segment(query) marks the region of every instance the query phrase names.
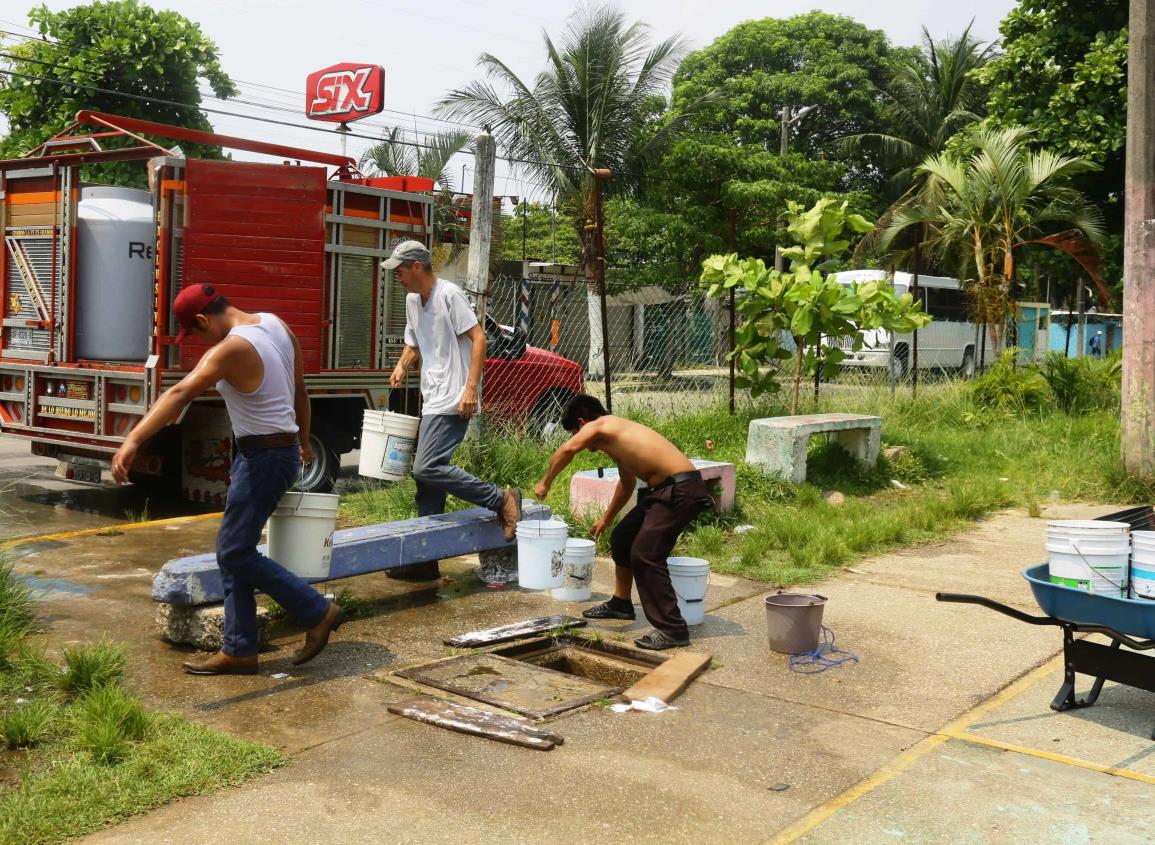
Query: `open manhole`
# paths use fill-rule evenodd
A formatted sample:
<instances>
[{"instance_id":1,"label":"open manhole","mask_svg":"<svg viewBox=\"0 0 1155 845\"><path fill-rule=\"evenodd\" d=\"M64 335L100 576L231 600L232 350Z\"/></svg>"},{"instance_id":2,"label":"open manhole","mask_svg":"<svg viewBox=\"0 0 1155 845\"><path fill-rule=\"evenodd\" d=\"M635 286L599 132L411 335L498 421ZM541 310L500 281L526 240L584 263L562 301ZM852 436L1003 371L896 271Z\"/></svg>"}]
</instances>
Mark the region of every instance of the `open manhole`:
<instances>
[{"instance_id":1,"label":"open manhole","mask_svg":"<svg viewBox=\"0 0 1155 845\"><path fill-rule=\"evenodd\" d=\"M400 670L395 674L408 680L537 719L545 719L618 694L663 662L665 658L625 647L571 636L540 639L505 647L491 652L460 656Z\"/></svg>"}]
</instances>

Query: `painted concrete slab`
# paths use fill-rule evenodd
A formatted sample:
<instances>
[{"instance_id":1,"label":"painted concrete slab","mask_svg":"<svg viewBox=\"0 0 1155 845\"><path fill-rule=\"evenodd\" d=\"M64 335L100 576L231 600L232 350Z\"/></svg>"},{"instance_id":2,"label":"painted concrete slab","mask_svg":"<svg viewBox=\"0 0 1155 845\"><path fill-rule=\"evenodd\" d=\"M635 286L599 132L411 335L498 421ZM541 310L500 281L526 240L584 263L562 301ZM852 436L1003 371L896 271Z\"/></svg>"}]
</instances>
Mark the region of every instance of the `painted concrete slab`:
<instances>
[{"instance_id":1,"label":"painted concrete slab","mask_svg":"<svg viewBox=\"0 0 1155 845\"><path fill-rule=\"evenodd\" d=\"M798 841L810 845L941 845L990 845L997 842L1018 845L1145 845L1155 840L1155 813L1151 812L1152 785L1077 768L1060 763L951 740L920 759L898 776L847 806Z\"/></svg>"}]
</instances>

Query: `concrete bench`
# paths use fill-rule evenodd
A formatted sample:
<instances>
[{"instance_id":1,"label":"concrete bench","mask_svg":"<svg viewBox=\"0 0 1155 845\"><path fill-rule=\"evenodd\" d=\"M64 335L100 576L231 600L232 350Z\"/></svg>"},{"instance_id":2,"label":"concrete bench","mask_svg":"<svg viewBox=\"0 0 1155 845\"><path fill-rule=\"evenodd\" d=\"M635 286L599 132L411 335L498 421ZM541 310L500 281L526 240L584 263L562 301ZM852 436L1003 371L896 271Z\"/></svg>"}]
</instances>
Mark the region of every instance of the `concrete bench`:
<instances>
[{"instance_id":1,"label":"concrete bench","mask_svg":"<svg viewBox=\"0 0 1155 845\"><path fill-rule=\"evenodd\" d=\"M615 466L599 470L591 470L575 473L571 480L570 491L570 506L573 513L589 516L600 516L612 498L618 479L618 470ZM695 467L700 470L707 485L715 499L716 506L719 512L731 512L735 507L736 479L734 465L730 463L691 459ZM636 505L636 493L627 505L626 511ZM638 481L638 487L645 487L644 482Z\"/></svg>"},{"instance_id":2,"label":"concrete bench","mask_svg":"<svg viewBox=\"0 0 1155 845\"><path fill-rule=\"evenodd\" d=\"M341 579L427 561L512 548L514 544L505 542L502 531L493 513L485 509L476 508L452 513L342 530L334 534L330 573L327 579L308 579L315 582ZM194 606L223 602L223 590L214 552L168 561L154 578L151 594L153 601L175 605ZM524 519L547 519L550 515L549 507L526 501Z\"/></svg>"},{"instance_id":3,"label":"concrete bench","mask_svg":"<svg viewBox=\"0 0 1155 845\"><path fill-rule=\"evenodd\" d=\"M806 480L808 443L813 434L832 433L836 441L863 465L876 467L880 449L881 417L850 414L816 414L758 419L749 424L746 461L768 474L799 485Z\"/></svg>"}]
</instances>

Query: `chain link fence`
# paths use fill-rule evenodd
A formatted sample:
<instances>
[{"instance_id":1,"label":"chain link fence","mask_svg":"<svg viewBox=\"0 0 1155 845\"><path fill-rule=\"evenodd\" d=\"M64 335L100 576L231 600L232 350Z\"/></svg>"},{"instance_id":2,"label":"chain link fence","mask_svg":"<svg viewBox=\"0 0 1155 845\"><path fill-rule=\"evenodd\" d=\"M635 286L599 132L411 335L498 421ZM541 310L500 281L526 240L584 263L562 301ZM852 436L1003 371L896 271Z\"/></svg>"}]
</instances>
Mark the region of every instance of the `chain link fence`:
<instances>
[{"instance_id":1,"label":"chain link fence","mask_svg":"<svg viewBox=\"0 0 1155 845\"><path fill-rule=\"evenodd\" d=\"M551 427L568 397L583 390L605 400L607 382L598 356L591 354L601 333L600 301L591 296L579 269L526 265L521 272L509 265L490 284L487 306L490 319L490 358L484 387L488 422L516 429ZM610 293L606 301L608 378L614 413L661 417L727 404L731 396L729 353L730 314L726 302L705 297L696 284L639 287ZM1008 338L994 338L961 315L943 315L916 334L889 338L868 337L862 350L850 350L850 340L841 343L849 357L836 376L821 381L807 374L800 393L805 402L820 398L852 408L865 396L886 392L916 394L974 376L998 358ZM1016 336L1023 359L1039 358L1046 350L1045 324L1025 322ZM780 382L787 397L793 374L793 360L779 363ZM736 389L733 395L736 408L750 404L748 391Z\"/></svg>"}]
</instances>

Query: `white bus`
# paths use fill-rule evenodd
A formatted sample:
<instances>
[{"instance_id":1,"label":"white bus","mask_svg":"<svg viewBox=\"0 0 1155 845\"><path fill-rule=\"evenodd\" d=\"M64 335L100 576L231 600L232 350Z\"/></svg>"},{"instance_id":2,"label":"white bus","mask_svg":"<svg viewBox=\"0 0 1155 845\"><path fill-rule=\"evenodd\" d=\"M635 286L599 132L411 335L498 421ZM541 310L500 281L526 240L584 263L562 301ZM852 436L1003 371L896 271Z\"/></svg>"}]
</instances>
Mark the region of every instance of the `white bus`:
<instances>
[{"instance_id":1,"label":"white bus","mask_svg":"<svg viewBox=\"0 0 1155 845\"><path fill-rule=\"evenodd\" d=\"M918 369L959 370L966 378L973 376L980 356L976 344L984 344L986 361L998 356L985 332L980 332L968 313L961 284L956 278L929 276L919 274L917 298L923 301L925 311L932 316L932 322L918 331ZM900 378L906 375L913 362L914 337L910 332L893 336L886 329L865 331L863 348L859 352L850 354L843 365L878 368L890 367L892 376ZM844 285L873 281L892 282L896 293L901 296L909 291L913 278L911 274L903 272L889 273L882 270L852 270L833 274L833 279ZM849 349L852 342L848 339L839 345Z\"/></svg>"}]
</instances>

